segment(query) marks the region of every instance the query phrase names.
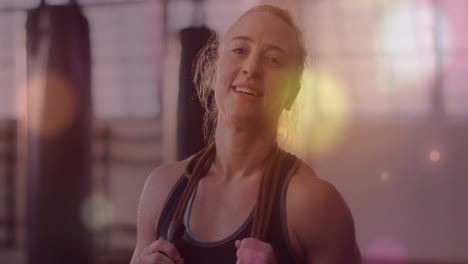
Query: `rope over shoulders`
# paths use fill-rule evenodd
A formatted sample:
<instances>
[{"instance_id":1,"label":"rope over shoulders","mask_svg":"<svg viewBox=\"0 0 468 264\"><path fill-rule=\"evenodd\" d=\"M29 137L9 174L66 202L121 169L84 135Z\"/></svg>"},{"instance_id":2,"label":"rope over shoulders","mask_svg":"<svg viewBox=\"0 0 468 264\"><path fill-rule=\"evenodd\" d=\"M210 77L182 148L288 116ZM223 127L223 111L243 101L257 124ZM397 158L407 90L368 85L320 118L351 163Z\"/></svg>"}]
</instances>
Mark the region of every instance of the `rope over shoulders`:
<instances>
[{"instance_id":1,"label":"rope over shoulders","mask_svg":"<svg viewBox=\"0 0 468 264\"><path fill-rule=\"evenodd\" d=\"M288 153L277 146L270 153L262 173L261 179L257 195L251 237L264 241L266 240L267 232L269 228L274 202L274 195L278 192L278 188L281 188L280 183L282 175L281 170L284 163L291 158L295 158L292 154ZM194 155L186 166L185 174L188 179L188 183L182 195L182 197L177 207L173 220L181 222L191 195L195 189L200 179L207 175L208 171L215 160L216 149L214 141L207 147Z\"/></svg>"}]
</instances>

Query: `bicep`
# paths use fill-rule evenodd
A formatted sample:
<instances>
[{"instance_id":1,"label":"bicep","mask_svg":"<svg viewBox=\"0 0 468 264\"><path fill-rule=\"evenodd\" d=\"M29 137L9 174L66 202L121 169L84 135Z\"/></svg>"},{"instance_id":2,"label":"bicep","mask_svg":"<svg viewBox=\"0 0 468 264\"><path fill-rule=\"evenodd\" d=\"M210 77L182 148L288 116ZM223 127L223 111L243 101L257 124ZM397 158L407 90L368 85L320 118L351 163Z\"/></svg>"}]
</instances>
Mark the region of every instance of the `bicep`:
<instances>
[{"instance_id":1,"label":"bicep","mask_svg":"<svg viewBox=\"0 0 468 264\"><path fill-rule=\"evenodd\" d=\"M360 253L356 242L353 218L349 209L342 197L334 187L327 182L320 180L304 181L295 191L292 200L292 213L295 219L293 221L295 233L298 234L298 238L304 251L305 263L324 264L341 264L345 263L356 264L360 263Z\"/></svg>"},{"instance_id":2,"label":"bicep","mask_svg":"<svg viewBox=\"0 0 468 264\"><path fill-rule=\"evenodd\" d=\"M143 188L138 207L137 220L137 240L134 252L132 257L131 264L136 264L137 260L144 248L152 243L156 240L156 224L158 221L160 211L166 198L184 171L186 165L186 161L164 165L154 170L147 179Z\"/></svg>"},{"instance_id":3,"label":"bicep","mask_svg":"<svg viewBox=\"0 0 468 264\"><path fill-rule=\"evenodd\" d=\"M130 264L136 264L138 258L141 254L144 248L151 243L156 240L155 234L155 224L157 220L159 212L159 199L157 195L159 191L156 188L158 184L155 183L157 175L153 172L148 178L144 186L141 194L139 203L138 207L137 220L137 239L135 248Z\"/></svg>"},{"instance_id":4,"label":"bicep","mask_svg":"<svg viewBox=\"0 0 468 264\"><path fill-rule=\"evenodd\" d=\"M310 241L310 249L307 254L308 258L308 263L322 264L356 264L360 263L360 255L358 246L356 241L354 223L351 213L348 206L335 189L326 202L325 203L328 209L322 213L321 226L320 231L317 232L317 241Z\"/></svg>"}]
</instances>

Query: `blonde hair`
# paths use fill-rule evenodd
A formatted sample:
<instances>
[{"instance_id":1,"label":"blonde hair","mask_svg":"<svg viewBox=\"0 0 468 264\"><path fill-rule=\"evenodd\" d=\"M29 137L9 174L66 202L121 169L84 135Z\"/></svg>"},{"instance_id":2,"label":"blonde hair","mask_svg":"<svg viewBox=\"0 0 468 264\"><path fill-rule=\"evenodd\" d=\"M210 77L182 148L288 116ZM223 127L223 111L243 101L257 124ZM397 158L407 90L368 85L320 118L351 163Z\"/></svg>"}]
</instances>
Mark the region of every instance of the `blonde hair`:
<instances>
[{"instance_id":1,"label":"blonde hair","mask_svg":"<svg viewBox=\"0 0 468 264\"><path fill-rule=\"evenodd\" d=\"M219 50L220 46L219 39L216 34L213 34L204 48L200 51L194 64L194 81L198 94L200 102L205 109L203 129L205 140L207 144L211 143L214 139L217 122L218 110L214 100L214 93L213 89L216 73L216 68L219 56ZM298 47L296 75L293 89L299 90L301 86L301 80L306 58L306 51L301 30L293 20L292 16L289 11L279 7L270 5L259 5L250 9L240 16L231 26L235 25L239 20L248 14L255 12L267 12L275 15L291 27L294 31L297 38Z\"/></svg>"}]
</instances>

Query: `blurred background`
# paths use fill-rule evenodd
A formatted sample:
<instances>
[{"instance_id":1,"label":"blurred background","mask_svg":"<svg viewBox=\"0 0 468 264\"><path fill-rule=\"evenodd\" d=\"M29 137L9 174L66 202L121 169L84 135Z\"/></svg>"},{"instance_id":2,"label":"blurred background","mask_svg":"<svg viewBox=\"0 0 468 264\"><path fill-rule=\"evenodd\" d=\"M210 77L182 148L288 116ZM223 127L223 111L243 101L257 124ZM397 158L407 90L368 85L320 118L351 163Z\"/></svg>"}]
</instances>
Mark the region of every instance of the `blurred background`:
<instances>
[{"instance_id":1,"label":"blurred background","mask_svg":"<svg viewBox=\"0 0 468 264\"><path fill-rule=\"evenodd\" d=\"M183 158L199 146L180 147L201 138L189 140L199 124L188 121L201 119L190 115L194 101L190 78L191 60L209 31L221 34L241 14L254 5L268 3L292 10L303 31L308 51L308 64L296 104L283 118L279 131L281 144L315 168L319 176L333 183L343 195L354 216L358 242L366 263L459 264L468 262L468 86L468 0L237 0L74 0L0 0L0 260L1 264L46 263L81 252L71 263L128 263L136 240L136 216L139 196L147 176L157 165ZM42 253L53 249L59 256Z\"/></svg>"}]
</instances>

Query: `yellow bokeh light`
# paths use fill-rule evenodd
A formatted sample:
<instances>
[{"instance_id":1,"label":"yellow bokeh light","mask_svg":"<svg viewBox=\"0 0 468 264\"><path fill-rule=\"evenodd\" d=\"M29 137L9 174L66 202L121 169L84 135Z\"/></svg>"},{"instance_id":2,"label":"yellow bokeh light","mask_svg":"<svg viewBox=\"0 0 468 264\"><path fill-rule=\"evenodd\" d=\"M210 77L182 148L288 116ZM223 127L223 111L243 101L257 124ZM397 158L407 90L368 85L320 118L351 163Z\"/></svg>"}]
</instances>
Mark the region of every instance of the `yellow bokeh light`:
<instances>
[{"instance_id":1,"label":"yellow bokeh light","mask_svg":"<svg viewBox=\"0 0 468 264\"><path fill-rule=\"evenodd\" d=\"M81 208L81 214L82 220L88 228L92 230L97 231L101 230L109 226L112 222L114 215L114 209L111 203L107 198L102 195L96 194L87 199L84 203Z\"/></svg>"},{"instance_id":2,"label":"yellow bokeh light","mask_svg":"<svg viewBox=\"0 0 468 264\"><path fill-rule=\"evenodd\" d=\"M302 81L302 87L291 110L289 111L284 111L281 117L278 131L279 143L283 147L301 155L312 156L321 155L331 150L339 141L346 127L350 112L348 100L344 90L344 87L337 78L326 72L318 69L305 70Z\"/></svg>"}]
</instances>

